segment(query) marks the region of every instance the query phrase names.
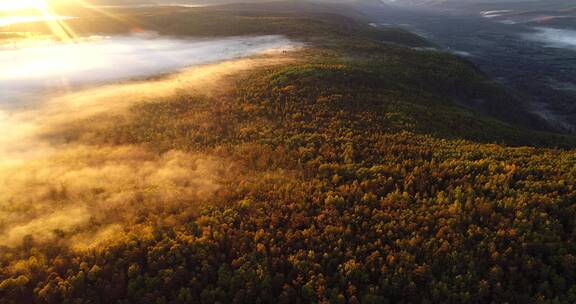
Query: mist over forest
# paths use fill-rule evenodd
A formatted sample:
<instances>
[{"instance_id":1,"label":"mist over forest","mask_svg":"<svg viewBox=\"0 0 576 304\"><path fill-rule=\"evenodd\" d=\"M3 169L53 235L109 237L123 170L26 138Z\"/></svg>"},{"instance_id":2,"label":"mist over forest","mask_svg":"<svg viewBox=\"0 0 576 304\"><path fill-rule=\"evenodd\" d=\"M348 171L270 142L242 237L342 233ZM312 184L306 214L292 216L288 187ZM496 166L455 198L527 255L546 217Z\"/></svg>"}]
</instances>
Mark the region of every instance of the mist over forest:
<instances>
[{"instance_id":1,"label":"mist over forest","mask_svg":"<svg viewBox=\"0 0 576 304\"><path fill-rule=\"evenodd\" d=\"M127 303L576 303L576 27L574 4L564 0L530 1L437 1L397 0L229 1L93 0L88 3L32 0L0 2L0 304Z\"/></svg>"}]
</instances>

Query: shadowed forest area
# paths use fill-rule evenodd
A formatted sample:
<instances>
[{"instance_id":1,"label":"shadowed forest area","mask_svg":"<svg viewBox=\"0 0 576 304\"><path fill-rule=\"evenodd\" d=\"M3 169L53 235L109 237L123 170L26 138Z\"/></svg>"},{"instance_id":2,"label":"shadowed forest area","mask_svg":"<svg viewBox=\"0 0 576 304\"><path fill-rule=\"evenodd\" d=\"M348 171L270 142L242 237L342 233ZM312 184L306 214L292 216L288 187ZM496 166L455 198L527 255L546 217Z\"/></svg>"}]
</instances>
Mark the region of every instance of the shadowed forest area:
<instances>
[{"instance_id":1,"label":"shadowed forest area","mask_svg":"<svg viewBox=\"0 0 576 304\"><path fill-rule=\"evenodd\" d=\"M0 220L0 303L507 303L571 303L576 301L575 190L576 166L576 137L549 133L545 124L523 110L517 101L465 59L426 49L427 41L399 29L371 27L358 18L307 7L283 9L251 6L183 9L173 12L135 10L131 16L143 24L163 29L162 34L219 36L257 34L281 34L306 44L302 49L248 59L233 73L213 77L206 73L206 86L186 86L169 95L141 99L116 112L105 111L79 116L43 131L41 139L67 148L43 160L3 170L0 181L13 192L0 193L0 213L19 216ZM121 29L108 22L111 32Z\"/></svg>"}]
</instances>

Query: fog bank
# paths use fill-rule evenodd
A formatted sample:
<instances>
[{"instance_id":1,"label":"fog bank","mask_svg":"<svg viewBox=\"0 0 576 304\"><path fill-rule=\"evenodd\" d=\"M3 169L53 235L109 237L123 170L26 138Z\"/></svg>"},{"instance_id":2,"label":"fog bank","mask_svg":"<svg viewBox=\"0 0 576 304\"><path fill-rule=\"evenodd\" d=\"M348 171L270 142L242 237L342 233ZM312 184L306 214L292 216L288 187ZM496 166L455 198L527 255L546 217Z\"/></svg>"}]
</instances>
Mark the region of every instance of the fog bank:
<instances>
[{"instance_id":1,"label":"fog bank","mask_svg":"<svg viewBox=\"0 0 576 304\"><path fill-rule=\"evenodd\" d=\"M16 24L23 23L43 22L50 21L57 21L64 20L73 19L72 17L60 16L5 16L0 18L0 27L3 27Z\"/></svg>"},{"instance_id":2,"label":"fog bank","mask_svg":"<svg viewBox=\"0 0 576 304\"><path fill-rule=\"evenodd\" d=\"M530 40L542 42L546 44L551 47L563 48L576 49L576 31L574 30L559 29L551 28L540 27L535 29L537 33L533 34L525 35L525 38Z\"/></svg>"},{"instance_id":3,"label":"fog bank","mask_svg":"<svg viewBox=\"0 0 576 304\"><path fill-rule=\"evenodd\" d=\"M298 46L293 42L281 36L238 37L215 39L177 39L144 35L135 35L131 36L95 37L76 43L62 43L48 42L32 45L4 44L0 46L0 89L3 93L0 102L0 107L27 105L44 98L46 93L66 92L78 86L103 83L148 76L175 71L191 65L205 64L249 56L272 50L288 50Z\"/></svg>"},{"instance_id":4,"label":"fog bank","mask_svg":"<svg viewBox=\"0 0 576 304\"><path fill-rule=\"evenodd\" d=\"M87 249L145 226L151 221L177 225L199 210L198 206L222 194L220 189L238 174L237 166L233 161L214 155L176 151L159 154L152 152L141 146L88 144L63 139L73 133L83 136L110 126L116 114L128 118L131 106L148 102L165 102L183 94L220 99L227 94L241 75L255 68L285 63L290 57L278 54L268 55L188 68L178 73L158 79L106 85L57 96L46 100L37 107L15 111L0 111L0 209L0 247L18 247L31 238L36 243L57 243L76 249ZM210 116L202 115L194 118L200 125L213 123Z\"/></svg>"}]
</instances>

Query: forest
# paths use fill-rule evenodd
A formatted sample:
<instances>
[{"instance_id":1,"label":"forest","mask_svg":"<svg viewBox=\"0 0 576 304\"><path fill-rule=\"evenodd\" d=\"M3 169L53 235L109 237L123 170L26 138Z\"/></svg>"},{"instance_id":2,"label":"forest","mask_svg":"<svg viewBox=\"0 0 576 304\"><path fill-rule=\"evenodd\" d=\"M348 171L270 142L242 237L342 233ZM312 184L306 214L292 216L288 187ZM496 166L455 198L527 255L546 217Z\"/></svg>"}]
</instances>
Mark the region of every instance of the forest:
<instances>
[{"instance_id":1,"label":"forest","mask_svg":"<svg viewBox=\"0 0 576 304\"><path fill-rule=\"evenodd\" d=\"M137 11L143 23L185 35L213 34L230 35L256 33L283 34L303 40L307 47L287 54L265 55L277 64L261 65L235 75L223 92L208 95L190 88L172 96L133 104L124 112L85 117L44 134L47 139L64 138L67 145L81 146L70 154L57 156L47 173L42 164L30 164L27 169L39 176L54 174L54 180L41 182L42 191L33 195L26 190L38 180L25 180L22 184L0 179L15 190L1 195L0 215L22 210L32 213L58 206L73 216L91 210L80 231L63 227L34 235L8 231L11 222L0 220L0 303L496 303L575 303L576 299L576 137L549 133L545 124L520 108L518 101L463 58L425 48L429 43L414 35L394 28L376 29L353 18L313 10L199 9L164 19ZM89 180L79 186L58 173L88 165L104 172L110 166L125 166L110 173L112 183ZM146 172L154 165L166 170L150 175ZM484 100L480 109L470 100Z\"/></svg>"}]
</instances>

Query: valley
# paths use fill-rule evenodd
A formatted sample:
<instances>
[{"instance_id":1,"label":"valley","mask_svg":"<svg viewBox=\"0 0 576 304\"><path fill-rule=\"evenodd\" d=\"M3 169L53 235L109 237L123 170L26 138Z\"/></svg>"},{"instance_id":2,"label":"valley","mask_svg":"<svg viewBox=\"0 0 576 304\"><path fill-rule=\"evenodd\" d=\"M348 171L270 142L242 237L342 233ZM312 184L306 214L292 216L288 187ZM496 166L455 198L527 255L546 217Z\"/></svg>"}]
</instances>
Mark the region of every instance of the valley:
<instances>
[{"instance_id":1,"label":"valley","mask_svg":"<svg viewBox=\"0 0 576 304\"><path fill-rule=\"evenodd\" d=\"M499 13L486 14L492 6L486 5L462 15L450 10L400 9L393 10L383 9L379 11L371 10L370 15L382 24L402 27L422 35L440 46L443 50L461 55L478 65L486 73L504 85L534 113L546 120L560 132L574 132L576 123L576 96L574 92L576 65L574 59L576 55L576 27L564 29L555 25L555 19L545 19L545 15L553 15L553 11L530 16L526 14L516 14L511 10L506 10ZM500 12L496 9L492 12ZM503 7L510 9L514 7Z\"/></svg>"}]
</instances>

